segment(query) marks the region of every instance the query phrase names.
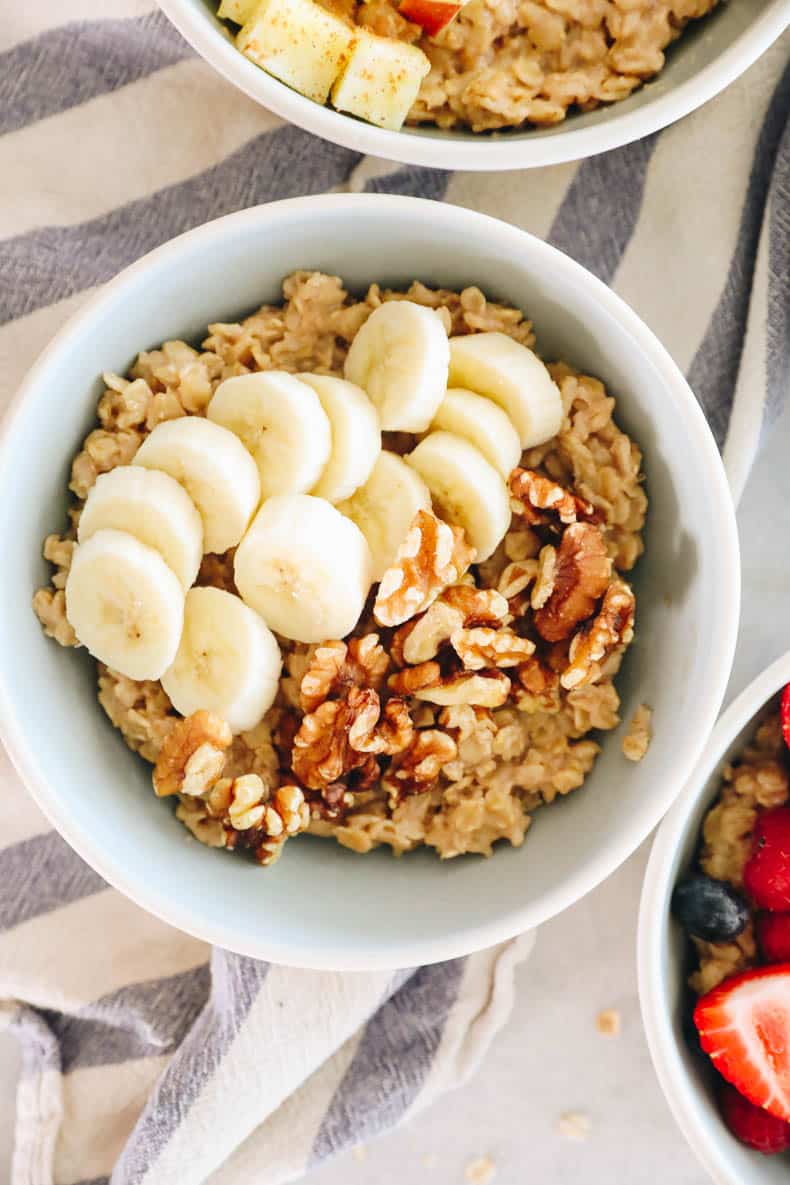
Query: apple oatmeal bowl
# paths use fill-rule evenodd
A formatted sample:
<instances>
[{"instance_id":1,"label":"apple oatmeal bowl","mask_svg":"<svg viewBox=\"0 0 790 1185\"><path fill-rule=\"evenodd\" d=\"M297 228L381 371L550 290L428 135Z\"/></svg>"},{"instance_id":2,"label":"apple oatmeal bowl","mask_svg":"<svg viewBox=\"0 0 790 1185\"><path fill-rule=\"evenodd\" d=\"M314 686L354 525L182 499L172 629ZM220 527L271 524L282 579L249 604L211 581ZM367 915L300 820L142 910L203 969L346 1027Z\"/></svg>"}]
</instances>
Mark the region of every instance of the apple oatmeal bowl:
<instances>
[{"instance_id":1,"label":"apple oatmeal bowl","mask_svg":"<svg viewBox=\"0 0 790 1185\"><path fill-rule=\"evenodd\" d=\"M688 24L709 15L719 0L515 0L220 0L218 11L240 52L256 65L306 98L395 132L405 125L432 125L441 129L465 128L475 133L555 125L573 111L585 112L626 98L664 68L666 48L680 36Z\"/></svg>"},{"instance_id":2,"label":"apple oatmeal bowl","mask_svg":"<svg viewBox=\"0 0 790 1185\"><path fill-rule=\"evenodd\" d=\"M371 285L362 298L351 297L337 276L303 270L284 279L282 304L266 304L240 322L210 324L199 349L177 339L138 354L127 375L105 374L97 421L71 464L69 529L44 541L44 556L55 568L32 602L46 634L65 647L83 645L97 661L98 701L129 747L153 766L152 787L199 842L272 864L288 839L309 831L362 854L384 844L399 854L424 845L443 857L491 853L498 840L521 845L535 809L580 788L599 754L599 736L620 723L616 676L635 629L635 596L628 577L641 554L647 505L639 446L615 423L616 400L598 379L536 356L532 326L521 310L491 300L478 288L434 289L417 280L402 291ZM621 747L632 761L644 757L650 738L649 710L642 706Z\"/></svg>"}]
</instances>

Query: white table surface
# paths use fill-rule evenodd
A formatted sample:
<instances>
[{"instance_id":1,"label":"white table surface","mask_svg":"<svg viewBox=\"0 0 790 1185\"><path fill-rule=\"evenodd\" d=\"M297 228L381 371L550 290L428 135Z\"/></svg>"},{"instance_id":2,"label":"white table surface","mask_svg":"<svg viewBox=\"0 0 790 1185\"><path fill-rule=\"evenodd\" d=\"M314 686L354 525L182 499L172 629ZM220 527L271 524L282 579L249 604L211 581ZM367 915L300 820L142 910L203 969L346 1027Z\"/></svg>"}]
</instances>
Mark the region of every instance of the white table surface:
<instances>
[{"instance_id":1,"label":"white table surface","mask_svg":"<svg viewBox=\"0 0 790 1185\"><path fill-rule=\"evenodd\" d=\"M658 1180L676 1185L705 1185L707 1179L677 1130L655 1080L640 1025L634 961L635 931L640 885L647 852L647 844L615 876L580 903L541 929L533 956L519 973L516 1008L476 1078L402 1129L376 1140L355 1155L345 1154L312 1175L315 1185L465 1185L464 1168L474 1158L488 1156L496 1163L496 1185L655 1185ZM785 593L790 579L790 414L774 428L749 482L739 512L744 574L744 612L729 698L790 645L790 604ZM0 1033L0 1185L10 1181L13 1104L18 1059L13 1041ZM558 1117L569 1110L588 1114L592 1126L587 1141L573 1144L558 1132ZM602 1037L595 1028L596 1013L611 1006L621 1011L622 1031L617 1037Z\"/></svg>"}]
</instances>

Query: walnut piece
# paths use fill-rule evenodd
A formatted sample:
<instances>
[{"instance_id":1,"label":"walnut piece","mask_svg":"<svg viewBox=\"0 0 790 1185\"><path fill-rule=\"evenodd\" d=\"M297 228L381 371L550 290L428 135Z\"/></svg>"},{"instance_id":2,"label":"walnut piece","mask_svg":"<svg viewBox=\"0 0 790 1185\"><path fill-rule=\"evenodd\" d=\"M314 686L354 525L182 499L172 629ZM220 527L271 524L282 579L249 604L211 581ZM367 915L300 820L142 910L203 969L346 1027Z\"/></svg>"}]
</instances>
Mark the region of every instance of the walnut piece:
<instances>
[{"instance_id":1,"label":"walnut piece","mask_svg":"<svg viewBox=\"0 0 790 1185\"><path fill-rule=\"evenodd\" d=\"M517 668L511 694L519 710L531 714L539 712L556 712L560 709L559 684L559 675L538 658L533 656Z\"/></svg>"},{"instance_id":2,"label":"walnut piece","mask_svg":"<svg viewBox=\"0 0 790 1185\"><path fill-rule=\"evenodd\" d=\"M405 750L413 741L414 729L407 705L400 697L393 697L387 701L382 714L377 693L368 689L356 689L349 698L350 707L354 705L353 694L364 700L365 706L359 711L349 729L349 744L357 752L392 756Z\"/></svg>"},{"instance_id":3,"label":"walnut piece","mask_svg":"<svg viewBox=\"0 0 790 1185\"><path fill-rule=\"evenodd\" d=\"M561 676L562 686L569 691L596 681L600 676L602 663L619 647L628 645L632 639L635 608L635 599L632 589L624 581L616 580L610 584L604 596L600 610L594 619L585 625L573 639L569 652L570 664Z\"/></svg>"},{"instance_id":4,"label":"walnut piece","mask_svg":"<svg viewBox=\"0 0 790 1185\"><path fill-rule=\"evenodd\" d=\"M353 686L377 689L381 687L391 662L379 641L379 636L374 632L361 637L351 639L347 644L341 641L329 641L317 647L302 678L300 686L300 702L305 712L311 712L320 704L332 696L343 694L344 690Z\"/></svg>"},{"instance_id":5,"label":"walnut piece","mask_svg":"<svg viewBox=\"0 0 790 1185\"><path fill-rule=\"evenodd\" d=\"M504 569L499 577L498 586L498 592L508 600L524 592L536 578L538 574L538 562L532 558L527 560L511 562Z\"/></svg>"},{"instance_id":6,"label":"walnut piece","mask_svg":"<svg viewBox=\"0 0 790 1185\"><path fill-rule=\"evenodd\" d=\"M464 616L460 610L447 604L440 598L431 605L422 615L400 627L393 638L391 651L399 665L418 665L433 659L455 631L463 624Z\"/></svg>"},{"instance_id":7,"label":"walnut piece","mask_svg":"<svg viewBox=\"0 0 790 1185\"><path fill-rule=\"evenodd\" d=\"M379 624L385 626L399 626L429 607L445 588L456 583L466 571L475 557L475 551L468 543L462 530L441 521L431 512L422 509L417 512L404 541L398 549L395 563L383 574L374 606L374 617Z\"/></svg>"},{"instance_id":8,"label":"walnut piece","mask_svg":"<svg viewBox=\"0 0 790 1185\"><path fill-rule=\"evenodd\" d=\"M507 700L511 686L511 680L499 670L482 670L478 672L459 671L439 678L437 682L414 692L415 698L439 705L465 704L490 708L502 706Z\"/></svg>"},{"instance_id":9,"label":"walnut piece","mask_svg":"<svg viewBox=\"0 0 790 1185\"><path fill-rule=\"evenodd\" d=\"M177 721L163 742L153 773L153 785L156 794L161 797L177 793L188 795L199 795L210 789L219 779L226 760L226 752L232 742L231 728L223 718L205 710L200 710L185 718Z\"/></svg>"},{"instance_id":10,"label":"walnut piece","mask_svg":"<svg viewBox=\"0 0 790 1185\"><path fill-rule=\"evenodd\" d=\"M581 521L596 521L597 513L591 504L552 480L533 471L517 468L510 474L509 483L511 498L511 510L529 526L547 525L551 526L568 525Z\"/></svg>"},{"instance_id":11,"label":"walnut piece","mask_svg":"<svg viewBox=\"0 0 790 1185\"><path fill-rule=\"evenodd\" d=\"M536 579L531 594L530 603L533 610L541 609L546 603L554 590L556 581L557 551L552 545L543 547L538 557Z\"/></svg>"},{"instance_id":12,"label":"walnut piece","mask_svg":"<svg viewBox=\"0 0 790 1185\"><path fill-rule=\"evenodd\" d=\"M383 784L389 794L390 808L394 808L404 797L425 791L435 782L442 767L455 759L457 752L456 742L446 733L436 729L425 729L415 733L412 744L392 762L383 779Z\"/></svg>"},{"instance_id":13,"label":"walnut piece","mask_svg":"<svg viewBox=\"0 0 790 1185\"><path fill-rule=\"evenodd\" d=\"M247 774L234 779L222 778L201 797L182 796L176 814L198 840L210 846L231 849L242 847L252 849L258 862L265 866L273 863L279 856L286 839L306 829L310 821L310 812L302 790L297 786L285 784L272 791L257 774Z\"/></svg>"},{"instance_id":14,"label":"walnut piece","mask_svg":"<svg viewBox=\"0 0 790 1185\"><path fill-rule=\"evenodd\" d=\"M440 601L463 614L463 627L486 626L496 627L502 623L508 612L508 601L500 592L493 589L478 589L473 585L459 584L444 590Z\"/></svg>"},{"instance_id":15,"label":"walnut piece","mask_svg":"<svg viewBox=\"0 0 790 1185\"><path fill-rule=\"evenodd\" d=\"M428 661L412 667L408 667L391 676L388 681L389 688L398 695L407 696L414 695L424 688L438 685L441 678L441 669L438 663L434 661Z\"/></svg>"},{"instance_id":16,"label":"walnut piece","mask_svg":"<svg viewBox=\"0 0 790 1185\"><path fill-rule=\"evenodd\" d=\"M345 776L364 762L365 756L352 750L349 740L349 733L357 714L361 713L366 705L358 703L356 710L351 708L346 700L326 700L311 713L305 715L294 738L291 758L293 773L299 781L310 789L320 790L333 783L340 782Z\"/></svg>"},{"instance_id":17,"label":"walnut piece","mask_svg":"<svg viewBox=\"0 0 790 1185\"><path fill-rule=\"evenodd\" d=\"M553 591L544 606L535 612L534 621L537 631L546 641L557 642L567 638L579 623L592 615L598 600L605 592L611 576L611 563L603 536L597 527L586 523L576 523L566 529L557 551Z\"/></svg>"},{"instance_id":18,"label":"walnut piece","mask_svg":"<svg viewBox=\"0 0 790 1185\"><path fill-rule=\"evenodd\" d=\"M460 629L455 631L451 638L451 643L466 670L477 671L487 668L507 668L517 666L531 656L535 650L535 644L530 640L519 636L507 628L495 629L488 627L476 627L469 629Z\"/></svg>"}]
</instances>

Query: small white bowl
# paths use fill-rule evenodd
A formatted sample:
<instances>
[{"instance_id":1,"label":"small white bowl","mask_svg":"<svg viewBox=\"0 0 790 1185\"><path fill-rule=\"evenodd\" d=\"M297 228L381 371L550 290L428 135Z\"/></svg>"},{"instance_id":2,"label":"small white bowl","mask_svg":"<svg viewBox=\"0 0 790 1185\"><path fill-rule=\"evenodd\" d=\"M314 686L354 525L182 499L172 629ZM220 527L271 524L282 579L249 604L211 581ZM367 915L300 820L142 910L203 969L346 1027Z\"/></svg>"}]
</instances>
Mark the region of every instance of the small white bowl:
<instances>
[{"instance_id":1,"label":"small white bowl","mask_svg":"<svg viewBox=\"0 0 790 1185\"><path fill-rule=\"evenodd\" d=\"M715 11L692 27L668 50L665 69L623 101L585 113L575 113L560 124L541 129L481 134L464 131L443 131L434 127L408 128L395 132L381 129L308 100L257 67L236 49L224 25L217 18L215 0L159 0L160 6L194 49L231 83L281 118L329 141L366 154L415 165L453 170L503 170L531 168L586 158L646 136L674 122L701 106L737 78L773 43L790 22L790 0L733 0L721 3Z\"/></svg>"},{"instance_id":2,"label":"small white bowl","mask_svg":"<svg viewBox=\"0 0 790 1185\"><path fill-rule=\"evenodd\" d=\"M6 642L0 650L0 720L5 741L25 781L65 838L106 878L140 904L183 930L242 953L299 966L341 969L400 967L451 958L516 935L574 903L624 861L666 812L691 771L722 703L735 642L740 586L736 523L719 455L699 406L670 356L622 300L578 264L542 242L506 224L451 205L390 196L334 195L275 203L235 214L187 233L140 260L103 289L58 335L23 385L0 441L0 554L3 558L0 611ZM169 808L151 793L150 768L129 752L96 703L94 666L83 652L64 651L44 636L29 606L33 590L49 578L40 542L64 523L69 461L94 421L103 370L125 371L138 351L175 336L199 341L209 321L234 319L264 302L278 301L282 277L298 268L317 268L341 275L356 292L375 280L401 286L415 278L453 288L473 284L521 308L534 320L543 356L563 357L603 379L618 398L617 418L643 447L650 504L646 553L635 572L638 601L637 636L618 682L626 721L642 700L654 708L655 736L647 758L637 766L624 761L617 733L606 736L603 752L584 789L539 812L522 849L501 846L490 861L471 856L443 863L426 850L395 860L385 850L360 857L327 840L300 838L269 871L190 842Z\"/></svg>"},{"instance_id":3,"label":"small white bowl","mask_svg":"<svg viewBox=\"0 0 790 1185\"><path fill-rule=\"evenodd\" d=\"M670 902L674 886L692 867L705 814L718 795L723 767L738 756L763 718L778 706L779 692L790 680L790 655L788 651L749 685L724 713L712 733L687 787L660 827L651 852L641 898L638 937L639 989L643 1020L652 1059L659 1081L679 1126L691 1146L717 1185L786 1185L790 1176L789 1155L766 1156L748 1149L729 1133L718 1111L713 1092L715 1076L702 1058L690 1052L682 1032L687 946L686 935L670 915Z\"/></svg>"}]
</instances>

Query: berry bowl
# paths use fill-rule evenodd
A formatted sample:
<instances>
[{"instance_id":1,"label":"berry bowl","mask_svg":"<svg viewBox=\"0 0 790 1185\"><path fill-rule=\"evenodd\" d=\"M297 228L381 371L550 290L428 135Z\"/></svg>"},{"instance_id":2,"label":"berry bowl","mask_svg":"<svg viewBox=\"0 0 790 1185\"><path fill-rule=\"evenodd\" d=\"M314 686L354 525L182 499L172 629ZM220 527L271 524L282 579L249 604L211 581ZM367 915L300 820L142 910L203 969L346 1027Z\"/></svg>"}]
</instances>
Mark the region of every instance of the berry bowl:
<instances>
[{"instance_id":1,"label":"berry bowl","mask_svg":"<svg viewBox=\"0 0 790 1185\"><path fill-rule=\"evenodd\" d=\"M329 141L368 155L427 167L460 170L502 170L532 168L583 159L642 138L674 122L701 106L741 75L768 48L790 22L790 0L740 0L736 3L720 3L716 10L684 33L668 50L665 67L651 80L617 102L583 112L575 112L563 121L538 128L475 133L461 130L444 130L432 125L394 130L373 125L310 100L258 67L236 48L226 26L217 17L216 0L159 0L160 6L193 48L230 82L276 115Z\"/></svg>"},{"instance_id":2,"label":"berry bowl","mask_svg":"<svg viewBox=\"0 0 790 1185\"><path fill-rule=\"evenodd\" d=\"M784 950L770 951L761 925L767 920L785 923L788 914L766 911L776 901L760 902L762 873L751 857L743 869L744 849L735 857L743 830L721 816L707 825L704 850L700 846L701 827L724 785L733 811L754 791L755 783L739 782L739 769L748 780L760 762L766 795L759 791L757 820L788 816L786 805L773 806L787 795L787 763L777 725L782 690L790 680L790 654L785 654L768 668L730 705L716 726L686 788L658 831L648 865L640 908L638 950L640 1000L648 1043L658 1078L680 1128L717 1185L776 1185L787 1180L790 1154L790 1127L765 1118L722 1079L724 1075L758 1101L752 1059L733 1054L731 1041L749 1040L750 1007L743 1005L747 990L757 993L779 986L779 999L787 999L790 970L784 931ZM685 984L696 963L685 929L699 928L700 923L714 926L706 937L728 945L723 958L732 965L714 966L717 947L702 947L692 992ZM756 916L756 948L738 920L732 907L733 899L737 908L761 906ZM722 1074L718 1075L697 1043L697 1028L702 1029L702 1047L715 1054ZM706 872L716 879L702 878L697 863L701 851ZM712 1040L706 1033L713 1010L717 1018ZM777 1155L762 1155L747 1144L763 1143L762 1151L779 1151ZM785 775L774 785L777 756ZM742 878L733 895L725 882ZM760 863L771 847L763 841L760 854ZM778 1023L787 1026L786 1013Z\"/></svg>"},{"instance_id":3,"label":"berry bowl","mask_svg":"<svg viewBox=\"0 0 790 1185\"><path fill-rule=\"evenodd\" d=\"M104 877L142 906L179 928L236 951L296 966L350 970L407 966L459 956L530 929L578 900L624 861L659 821L689 776L718 713L730 670L738 619L740 578L736 527L723 468L705 419L685 380L656 338L614 293L572 260L522 231L474 212L416 199L373 195L334 195L265 205L207 224L159 248L110 282L58 335L30 373L3 428L0 471L9 513L1 525L5 575L0 592L7 642L0 656L0 717L4 742L28 787L66 840ZM210 322L228 322L278 298L283 278L302 268L340 274L350 291L364 295L371 281L400 288L415 280L449 289L469 288L471 307L481 308L480 291L526 312L535 326L537 354L549 359L561 357L600 379L617 395L618 423L641 444L649 503L644 554L632 572L638 613L635 637L617 680L623 726L600 737L602 750L582 789L537 812L523 847L498 845L491 860L470 854L443 861L425 847L395 860L382 848L363 857L326 839L298 836L272 868L261 869L243 853L216 852L194 841L151 787L151 767L129 750L96 703L96 667L85 651L63 650L45 636L30 607L33 592L50 578L40 542L65 521L69 464L95 419L103 372L126 372L138 351L175 337L200 343ZM642 761L627 761L622 753L626 729L643 703L653 711L653 741ZM58 416L51 415L53 389L58 391Z\"/></svg>"}]
</instances>

